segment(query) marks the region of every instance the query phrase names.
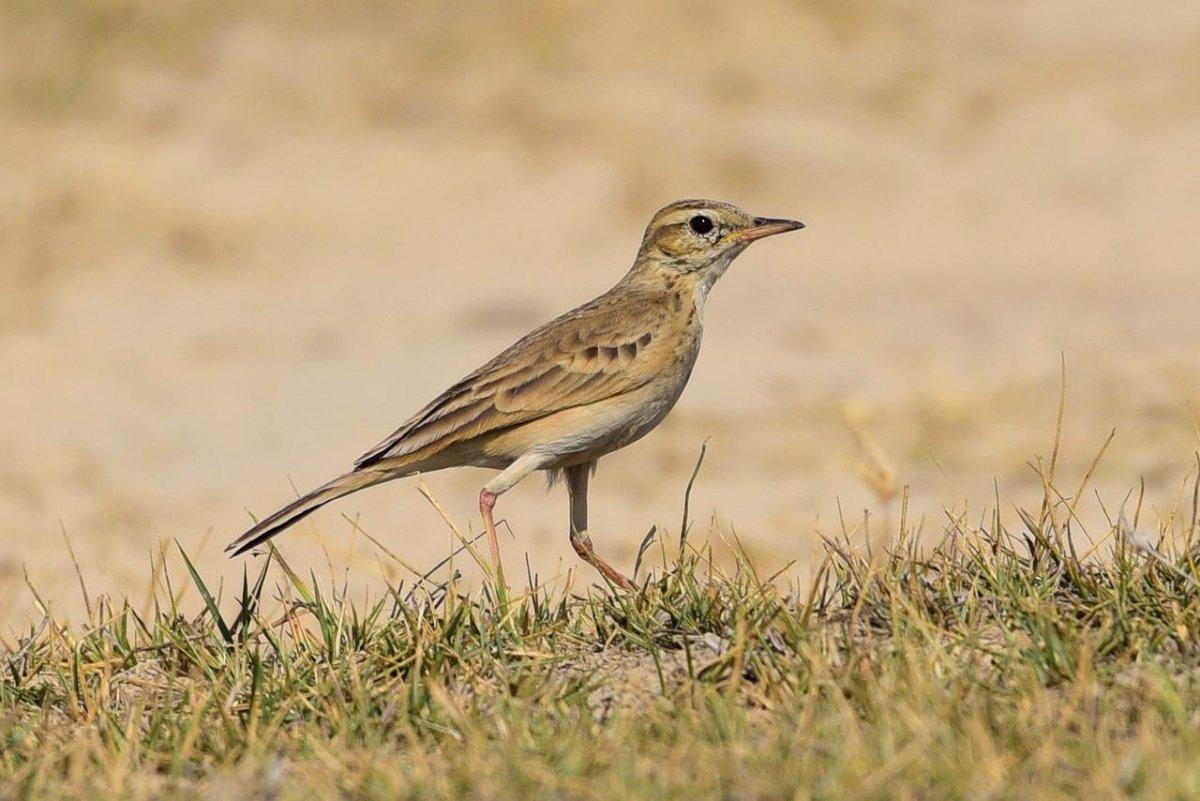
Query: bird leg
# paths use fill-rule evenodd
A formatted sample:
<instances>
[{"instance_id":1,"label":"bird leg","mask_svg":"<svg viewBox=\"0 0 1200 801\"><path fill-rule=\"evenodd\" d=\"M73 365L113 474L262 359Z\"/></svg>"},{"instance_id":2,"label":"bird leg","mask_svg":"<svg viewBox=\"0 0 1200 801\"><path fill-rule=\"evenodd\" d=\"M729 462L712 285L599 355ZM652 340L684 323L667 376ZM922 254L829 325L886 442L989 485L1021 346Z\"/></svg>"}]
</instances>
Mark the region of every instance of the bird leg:
<instances>
[{"instance_id":1,"label":"bird leg","mask_svg":"<svg viewBox=\"0 0 1200 801\"><path fill-rule=\"evenodd\" d=\"M502 594L507 594L507 588L504 578L497 533L493 517L493 511L498 495L485 488L480 491L479 501L480 509L489 543L492 565L495 572L499 590Z\"/></svg>"},{"instance_id":2,"label":"bird leg","mask_svg":"<svg viewBox=\"0 0 1200 801\"><path fill-rule=\"evenodd\" d=\"M479 500L480 511L488 538L492 562L497 584L497 596L506 604L507 591L500 554L499 543L493 516L493 510L498 497L527 476L544 465L548 460L547 456L534 453L527 453L514 461L483 488L480 493Z\"/></svg>"},{"instance_id":3,"label":"bird leg","mask_svg":"<svg viewBox=\"0 0 1200 801\"><path fill-rule=\"evenodd\" d=\"M602 559L594 550L588 531L587 508L587 494L589 477L594 462L566 468L565 475L570 501L570 540L573 548L579 557L591 565L615 585L628 591L636 591L636 586L633 582Z\"/></svg>"}]
</instances>

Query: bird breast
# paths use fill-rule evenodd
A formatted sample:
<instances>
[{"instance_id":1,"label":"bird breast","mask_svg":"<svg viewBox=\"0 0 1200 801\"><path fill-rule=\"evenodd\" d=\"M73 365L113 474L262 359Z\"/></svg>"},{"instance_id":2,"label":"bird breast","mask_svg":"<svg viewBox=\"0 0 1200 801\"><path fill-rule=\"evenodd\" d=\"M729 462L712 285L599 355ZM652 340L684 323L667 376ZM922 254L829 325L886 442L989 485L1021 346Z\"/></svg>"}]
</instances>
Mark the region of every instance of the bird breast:
<instances>
[{"instance_id":1,"label":"bird breast","mask_svg":"<svg viewBox=\"0 0 1200 801\"><path fill-rule=\"evenodd\" d=\"M640 439L660 424L677 402L686 386L698 357L702 328L698 323L656 336L661 346L653 354L654 378L635 391L602 402L561 413L576 418L573 425L564 425L564 435L542 447L546 450L573 462L572 457L584 455L590 460L624 447Z\"/></svg>"},{"instance_id":2,"label":"bird breast","mask_svg":"<svg viewBox=\"0 0 1200 801\"><path fill-rule=\"evenodd\" d=\"M665 292L658 295L638 320L608 328L593 344L583 340L575 344L590 360L577 368L606 375L609 381L629 384L629 389L592 402L568 406L545 416L487 435L480 443L480 460L511 460L532 452L552 457L547 467L555 468L592 460L636 441L657 426L676 403L688 381L698 355L702 331L701 306L693 292ZM618 343L638 342L628 358L623 358ZM606 351L615 351L616 356L602 361Z\"/></svg>"}]
</instances>

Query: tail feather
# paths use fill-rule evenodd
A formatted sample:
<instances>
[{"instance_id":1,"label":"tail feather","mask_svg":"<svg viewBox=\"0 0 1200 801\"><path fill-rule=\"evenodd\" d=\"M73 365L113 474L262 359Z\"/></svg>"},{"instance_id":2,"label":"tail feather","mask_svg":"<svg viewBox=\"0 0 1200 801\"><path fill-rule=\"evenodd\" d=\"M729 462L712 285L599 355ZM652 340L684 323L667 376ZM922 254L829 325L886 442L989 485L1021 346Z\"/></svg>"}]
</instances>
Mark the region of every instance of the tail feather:
<instances>
[{"instance_id":1,"label":"tail feather","mask_svg":"<svg viewBox=\"0 0 1200 801\"><path fill-rule=\"evenodd\" d=\"M263 543L331 501L386 480L394 476L374 471L364 471L346 473L296 500L261 521L228 545L225 550L235 556L242 554Z\"/></svg>"}]
</instances>

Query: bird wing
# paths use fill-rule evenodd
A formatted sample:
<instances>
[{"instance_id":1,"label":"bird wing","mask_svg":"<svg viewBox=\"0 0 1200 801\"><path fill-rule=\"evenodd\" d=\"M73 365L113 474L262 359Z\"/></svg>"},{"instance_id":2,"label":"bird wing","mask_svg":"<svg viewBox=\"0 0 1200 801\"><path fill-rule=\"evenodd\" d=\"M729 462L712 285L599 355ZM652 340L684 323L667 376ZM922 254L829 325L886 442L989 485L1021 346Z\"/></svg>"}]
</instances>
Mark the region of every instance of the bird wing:
<instances>
[{"instance_id":1,"label":"bird wing","mask_svg":"<svg viewBox=\"0 0 1200 801\"><path fill-rule=\"evenodd\" d=\"M423 456L439 452L448 446L525 423L570 408L588 405L633 391L653 379L656 371L645 354L669 315L662 293L626 292L605 295L563 315L531 333L437 397L389 437L355 461L355 469L369 468L387 460L405 457L421 451Z\"/></svg>"}]
</instances>

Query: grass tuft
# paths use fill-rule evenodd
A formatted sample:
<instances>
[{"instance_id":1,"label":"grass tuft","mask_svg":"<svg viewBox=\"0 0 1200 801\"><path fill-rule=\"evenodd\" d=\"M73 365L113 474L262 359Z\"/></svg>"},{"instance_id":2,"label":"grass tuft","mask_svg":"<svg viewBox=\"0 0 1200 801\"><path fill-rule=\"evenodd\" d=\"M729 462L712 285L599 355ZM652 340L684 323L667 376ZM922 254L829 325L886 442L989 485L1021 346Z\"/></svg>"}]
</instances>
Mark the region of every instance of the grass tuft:
<instances>
[{"instance_id":1,"label":"grass tuft","mask_svg":"<svg viewBox=\"0 0 1200 801\"><path fill-rule=\"evenodd\" d=\"M375 601L352 603L343 589L300 577L274 549L229 599L208 586L181 547L178 556L203 602L199 609L181 609L164 554L158 593L144 612L97 597L85 625L70 627L46 615L0 659L0 791L21 798L312 797L640 798L957 797L1189 797L1200 791L1200 691L1197 681L1200 604L1193 548L1197 515L1175 515L1150 537L1122 518L1080 555L1072 495L1060 494L1047 473L1045 500L1010 529L993 513L976 526L952 515L939 542L920 544L904 520L886 550L857 543L851 531L825 540L823 558L812 574L762 577L743 553L694 545L681 526L681 551L649 567L638 594L615 594L599 586L539 585L501 602L487 589L463 595L454 577L396 585Z\"/></svg>"}]
</instances>

